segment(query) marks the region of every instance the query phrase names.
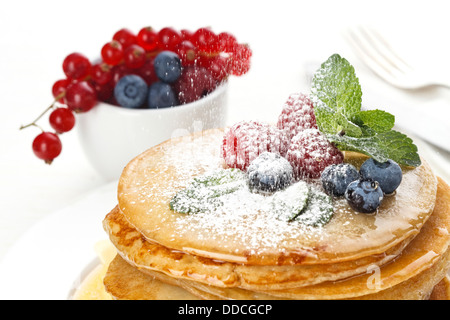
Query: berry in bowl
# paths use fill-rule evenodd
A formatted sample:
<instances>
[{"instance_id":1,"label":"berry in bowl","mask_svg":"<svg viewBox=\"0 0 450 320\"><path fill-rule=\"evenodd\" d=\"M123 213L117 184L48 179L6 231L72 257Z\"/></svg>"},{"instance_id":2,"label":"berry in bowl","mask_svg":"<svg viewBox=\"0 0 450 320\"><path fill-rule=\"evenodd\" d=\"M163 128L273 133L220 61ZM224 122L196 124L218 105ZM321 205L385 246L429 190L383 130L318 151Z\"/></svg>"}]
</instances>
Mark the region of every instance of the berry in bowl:
<instances>
[{"instance_id":1,"label":"berry in bowl","mask_svg":"<svg viewBox=\"0 0 450 320\"><path fill-rule=\"evenodd\" d=\"M49 111L53 114L58 110L59 117L56 121L50 117L51 131L41 130L44 134L34 141L33 148L36 156L50 164L62 151L61 134L77 127L81 144L89 160L97 171L108 180L118 179L124 166L134 157L150 147L173 137L207 129L225 127L228 79L230 75L241 76L249 71L252 52L248 45L239 43L232 34L225 32L217 34L208 28L200 28L194 32L167 27L157 31L150 27L144 27L136 34L127 29L120 29L100 50L100 59L92 61L80 53L71 53L63 60L63 70L66 77L55 82L52 88L54 103L33 122L21 128L36 126L39 119Z\"/></svg>"}]
</instances>

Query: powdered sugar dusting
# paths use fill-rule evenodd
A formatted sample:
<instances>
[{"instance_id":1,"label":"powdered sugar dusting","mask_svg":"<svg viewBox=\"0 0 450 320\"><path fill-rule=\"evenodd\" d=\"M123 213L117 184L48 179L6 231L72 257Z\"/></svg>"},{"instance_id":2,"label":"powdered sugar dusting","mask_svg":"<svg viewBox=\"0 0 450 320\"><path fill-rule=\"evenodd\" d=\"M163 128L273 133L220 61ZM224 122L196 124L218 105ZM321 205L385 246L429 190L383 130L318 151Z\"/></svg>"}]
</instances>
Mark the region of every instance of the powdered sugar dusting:
<instances>
[{"instance_id":1,"label":"powdered sugar dusting","mask_svg":"<svg viewBox=\"0 0 450 320\"><path fill-rule=\"evenodd\" d=\"M167 163L173 168L178 179L172 179L176 186L184 186L191 181L188 177L197 176L206 172L212 171L223 166L223 160L221 157L220 145L216 139L212 140L210 136L202 134L183 137L182 140L174 143L169 143L162 158L161 163ZM211 144L218 146L211 149ZM184 146L180 151L180 145Z\"/></svg>"},{"instance_id":2,"label":"powdered sugar dusting","mask_svg":"<svg viewBox=\"0 0 450 320\"><path fill-rule=\"evenodd\" d=\"M215 130L165 143L138 157L126 168L119 184L119 207L129 222L148 239L174 249L223 260L240 262L251 261L258 263L263 259L265 263L277 263L278 259L293 253L307 254L313 261L320 258L333 259L338 254L350 256L368 248L376 248L402 239L399 234L416 226L427 216L434 203L437 184L428 165L404 172L404 178L395 195L387 199L382 205L376 215L358 214L351 210L344 199L333 199L334 215L330 222L323 226L313 227L298 221L288 221L280 217L275 210L270 210L269 197L243 189L226 197L227 209L195 214L177 213L170 209L169 203L176 193L189 185L195 177L224 167L220 147L223 136L222 130ZM308 186L321 188L317 180L308 180ZM291 263L286 259L279 263Z\"/></svg>"},{"instance_id":3,"label":"powdered sugar dusting","mask_svg":"<svg viewBox=\"0 0 450 320\"><path fill-rule=\"evenodd\" d=\"M303 193L311 187L318 188L314 181L308 184L304 181L300 181L283 191L279 191L271 195L258 194L250 191L245 181L241 181L241 188L234 192L220 197L220 210L217 210L217 200L210 203L197 203L203 211L192 214L179 214L174 221L171 238L175 239L196 237L197 241L218 241L224 245L223 250L227 247L240 248L256 254L263 254L265 250L273 250L281 252L289 247L289 243L299 238L309 238L318 240L322 235L321 226L312 226L305 222L291 221L293 217L287 213L294 208L300 211L305 204L308 196ZM194 178L212 174L224 166L220 148L211 148L211 145L217 145L217 138L213 139L209 136L198 135L191 137L184 137L185 141L167 144L158 171L149 172L153 179L159 179L163 180L168 171L174 170L173 174L177 177L160 184L140 185L139 191L135 190L139 197L138 201L152 198L152 194L164 194L159 203L154 203L152 210L157 211L161 208L169 208L169 200L178 192L189 186ZM257 248L262 248L262 252L256 252ZM185 199L185 204L189 203L190 199ZM180 145L184 145L180 154ZM309 215L315 215L310 210ZM165 223L165 217L160 222ZM242 177L247 178L245 172ZM206 198L209 194L203 194ZM315 212L320 215L319 211Z\"/></svg>"},{"instance_id":4,"label":"powdered sugar dusting","mask_svg":"<svg viewBox=\"0 0 450 320\"><path fill-rule=\"evenodd\" d=\"M186 187L190 182L192 177L200 175L205 172L214 170L223 166L223 160L220 154L220 144L217 138L223 134L221 131L213 135L207 135L202 132L189 136L180 137L176 139L168 141L162 145L156 147L158 151L157 156L148 156L149 160L139 164L139 178L132 183L133 188L128 188L119 195L119 199L134 199L126 201L131 205L141 204L146 207L146 203L153 203L148 213L149 215L167 207L167 199L171 199L176 191ZM125 206L119 209L125 211ZM215 148L211 148L212 145L218 146ZM174 177L169 180L168 177Z\"/></svg>"},{"instance_id":5,"label":"powdered sugar dusting","mask_svg":"<svg viewBox=\"0 0 450 320\"><path fill-rule=\"evenodd\" d=\"M231 243L235 246L246 249L262 255L263 252L255 252L256 248L283 250L287 245L290 239L295 239L302 235L319 235L321 223L317 223L324 213L323 208L315 203L310 204L308 200L310 196L321 192L302 180L282 191L278 191L271 195L264 195L251 192L242 176L238 180L231 183L242 183L240 187L232 193L228 193L220 197L214 197L209 201L203 201L202 211L192 214L179 216L175 221L173 237L185 237L193 234L197 236L197 240L201 241L205 240L219 241L225 245ZM204 195L204 191L200 190L199 198ZM299 216L301 220L295 221ZM196 205L191 201L190 205ZM187 204L190 199L186 199Z\"/></svg>"}]
</instances>

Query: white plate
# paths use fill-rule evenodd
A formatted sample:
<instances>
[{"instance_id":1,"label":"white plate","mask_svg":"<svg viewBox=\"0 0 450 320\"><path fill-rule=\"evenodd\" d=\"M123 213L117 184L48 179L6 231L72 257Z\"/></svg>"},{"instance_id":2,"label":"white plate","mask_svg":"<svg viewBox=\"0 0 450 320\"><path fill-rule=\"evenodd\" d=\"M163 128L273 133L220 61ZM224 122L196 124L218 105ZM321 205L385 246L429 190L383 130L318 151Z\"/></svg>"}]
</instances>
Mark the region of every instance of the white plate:
<instances>
[{"instance_id":1,"label":"white plate","mask_svg":"<svg viewBox=\"0 0 450 320\"><path fill-rule=\"evenodd\" d=\"M102 227L102 221L105 216L117 203L117 182L113 182L97 189L86 197L67 208L50 215L38 223L22 236L8 252L0 265L0 299L5 300L62 300L67 298L80 281L95 264L97 256L93 246L99 241L108 238Z\"/></svg>"}]
</instances>

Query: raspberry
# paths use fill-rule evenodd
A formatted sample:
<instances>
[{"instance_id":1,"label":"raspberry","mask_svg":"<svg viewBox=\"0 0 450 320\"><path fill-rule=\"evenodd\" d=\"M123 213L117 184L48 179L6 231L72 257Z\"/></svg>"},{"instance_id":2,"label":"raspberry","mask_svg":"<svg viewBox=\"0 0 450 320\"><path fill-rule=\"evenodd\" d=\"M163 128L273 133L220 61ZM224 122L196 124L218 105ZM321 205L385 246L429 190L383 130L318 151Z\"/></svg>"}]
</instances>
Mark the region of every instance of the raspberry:
<instances>
[{"instance_id":1,"label":"raspberry","mask_svg":"<svg viewBox=\"0 0 450 320\"><path fill-rule=\"evenodd\" d=\"M290 95L288 99L285 103L282 111L278 119L277 126L279 129L283 130L289 139L291 139L302 130L314 128L317 129L316 121L312 101L304 94L300 93Z\"/></svg>"},{"instance_id":2,"label":"raspberry","mask_svg":"<svg viewBox=\"0 0 450 320\"><path fill-rule=\"evenodd\" d=\"M291 164L294 170L294 176L296 179L319 178L324 169L329 165L342 163L344 159L343 153L339 150L322 135L318 129L305 129L292 138L286 157Z\"/></svg>"},{"instance_id":3,"label":"raspberry","mask_svg":"<svg viewBox=\"0 0 450 320\"><path fill-rule=\"evenodd\" d=\"M216 87L216 83L211 73L207 69L200 67L192 66L188 66L183 69L181 75L173 84L173 86L178 95L178 99L181 104L189 103L197 100L213 91Z\"/></svg>"},{"instance_id":4,"label":"raspberry","mask_svg":"<svg viewBox=\"0 0 450 320\"><path fill-rule=\"evenodd\" d=\"M222 155L227 165L232 168L237 168L241 170L246 171L250 163L257 157L264 152L272 152L285 156L287 149L286 139L281 130L269 125L255 121L241 121L232 126L225 134L224 136L222 148Z\"/></svg>"}]
</instances>

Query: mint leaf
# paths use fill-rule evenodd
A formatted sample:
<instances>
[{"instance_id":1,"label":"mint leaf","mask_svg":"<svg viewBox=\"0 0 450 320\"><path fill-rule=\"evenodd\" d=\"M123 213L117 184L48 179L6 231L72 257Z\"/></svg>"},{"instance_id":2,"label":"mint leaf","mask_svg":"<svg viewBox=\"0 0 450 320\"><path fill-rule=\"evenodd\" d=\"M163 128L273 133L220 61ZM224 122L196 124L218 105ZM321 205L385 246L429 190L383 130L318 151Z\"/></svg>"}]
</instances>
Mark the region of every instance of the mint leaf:
<instances>
[{"instance_id":1,"label":"mint leaf","mask_svg":"<svg viewBox=\"0 0 450 320\"><path fill-rule=\"evenodd\" d=\"M279 219L288 222L297 222L309 226L317 227L325 225L333 217L334 213L332 198L318 189L309 185L303 181L299 181L282 191L278 191L273 195L272 204L272 208L277 214Z\"/></svg>"},{"instance_id":2,"label":"mint leaf","mask_svg":"<svg viewBox=\"0 0 450 320\"><path fill-rule=\"evenodd\" d=\"M234 192L244 187L246 179L245 177L245 173L237 169L220 169L215 172L194 178L192 182L185 188L176 193L169 203L170 209L179 213L192 214L214 210L223 205L221 197Z\"/></svg>"},{"instance_id":3,"label":"mint leaf","mask_svg":"<svg viewBox=\"0 0 450 320\"><path fill-rule=\"evenodd\" d=\"M308 184L304 181L299 181L284 190L274 193L272 200L272 205L273 211L277 213L279 219L286 221L291 221L295 219L304 209L306 207L309 194L309 189Z\"/></svg>"},{"instance_id":4,"label":"mint leaf","mask_svg":"<svg viewBox=\"0 0 450 320\"><path fill-rule=\"evenodd\" d=\"M348 61L337 54L333 54L327 61L322 64L320 69L315 74L312 81L311 95L318 108L324 108L341 114L350 120L355 113L359 112L361 108L362 94L361 88L353 67Z\"/></svg>"},{"instance_id":5,"label":"mint leaf","mask_svg":"<svg viewBox=\"0 0 450 320\"><path fill-rule=\"evenodd\" d=\"M194 178L194 184L198 184L203 185L206 187L214 187L223 185L227 185L234 182L239 181L244 178L243 172L241 170L233 168L228 169L219 169L210 174L202 175Z\"/></svg>"},{"instance_id":6,"label":"mint leaf","mask_svg":"<svg viewBox=\"0 0 450 320\"><path fill-rule=\"evenodd\" d=\"M297 216L294 219L299 222L306 225L315 227L319 227L323 226L329 222L334 215L334 210L333 205L332 198L323 192L313 187L309 187L310 191L307 204L303 211Z\"/></svg>"},{"instance_id":7,"label":"mint leaf","mask_svg":"<svg viewBox=\"0 0 450 320\"><path fill-rule=\"evenodd\" d=\"M333 111L326 108L315 107L315 112L316 120L318 127L321 132L325 132L339 134L345 133L346 134L353 137L359 137L363 135L361 127L347 119L345 115L338 111Z\"/></svg>"},{"instance_id":8,"label":"mint leaf","mask_svg":"<svg viewBox=\"0 0 450 320\"><path fill-rule=\"evenodd\" d=\"M375 109L377 110L371 110L361 111L354 116L355 123L361 127L365 127L370 129L376 132L383 132L388 131L392 129L395 123L395 116L387 112L381 110Z\"/></svg>"},{"instance_id":9,"label":"mint leaf","mask_svg":"<svg viewBox=\"0 0 450 320\"><path fill-rule=\"evenodd\" d=\"M394 130L395 116L382 110L373 110L361 111L361 103L362 91L354 69L347 60L335 53L325 62L321 66L314 76L312 81L311 96L314 106L317 126L322 133L341 150L356 151L372 157L379 162L384 162L391 159L402 165L417 166L421 164L417 149L412 140L405 135Z\"/></svg>"},{"instance_id":10,"label":"mint leaf","mask_svg":"<svg viewBox=\"0 0 450 320\"><path fill-rule=\"evenodd\" d=\"M394 130L391 130L360 138L356 138L348 136L342 136L331 134L325 134L328 140L334 143L340 150L355 151L365 154L380 162L384 162L391 159L400 164L417 167L422 163L417 152L417 148L413 143L413 141L404 134Z\"/></svg>"},{"instance_id":11,"label":"mint leaf","mask_svg":"<svg viewBox=\"0 0 450 320\"><path fill-rule=\"evenodd\" d=\"M362 136L362 129L356 124L352 120L355 114L361 111L361 98L362 94L358 79L353 68L348 61L336 54L328 59L315 74L312 81L311 97L314 104L316 115L316 120L320 131L330 133L340 134L344 133L353 137L358 137Z\"/></svg>"}]
</instances>

